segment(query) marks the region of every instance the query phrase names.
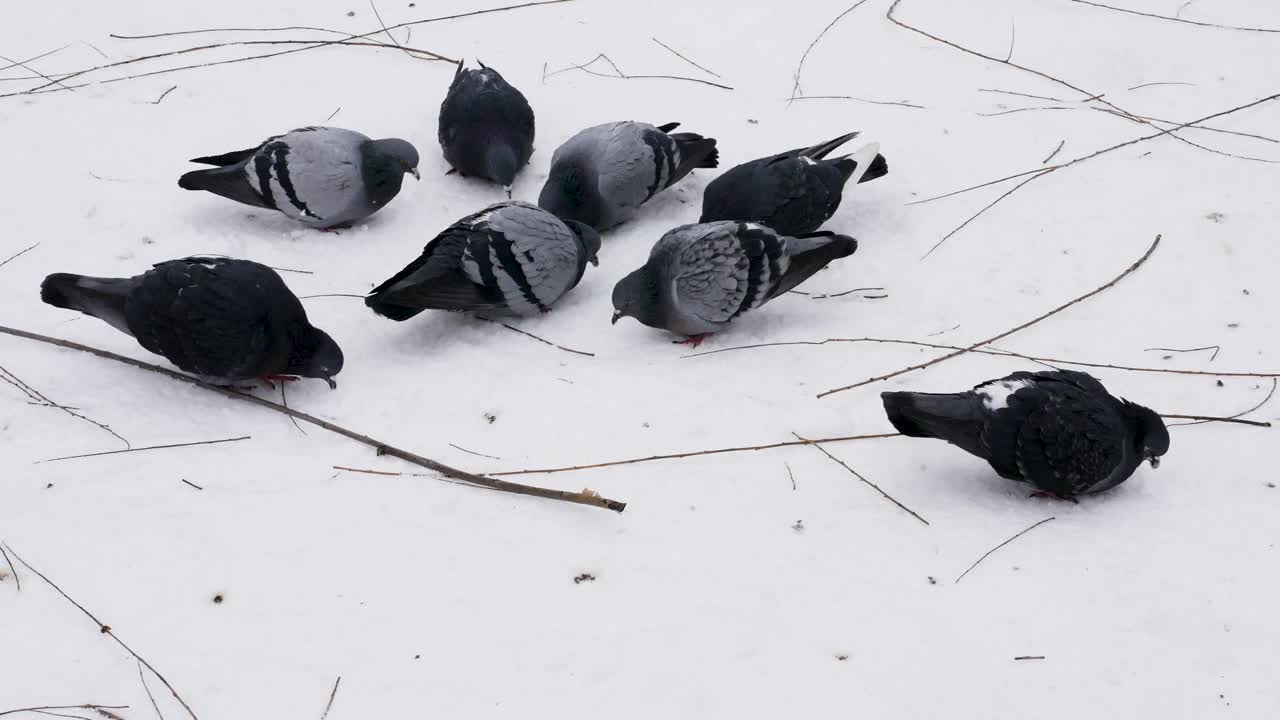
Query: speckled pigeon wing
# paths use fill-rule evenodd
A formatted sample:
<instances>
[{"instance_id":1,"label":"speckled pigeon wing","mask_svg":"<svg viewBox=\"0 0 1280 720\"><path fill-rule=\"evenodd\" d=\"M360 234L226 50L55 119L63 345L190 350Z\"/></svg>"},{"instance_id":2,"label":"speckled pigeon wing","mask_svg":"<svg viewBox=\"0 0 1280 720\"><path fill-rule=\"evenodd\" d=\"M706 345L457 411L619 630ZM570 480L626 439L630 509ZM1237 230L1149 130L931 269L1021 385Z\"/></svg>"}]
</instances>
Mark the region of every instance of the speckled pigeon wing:
<instances>
[{"instance_id":1,"label":"speckled pigeon wing","mask_svg":"<svg viewBox=\"0 0 1280 720\"><path fill-rule=\"evenodd\" d=\"M709 323L721 324L764 303L773 287L786 271L788 264L783 244L775 234L758 225L729 222L720 222L686 227L668 234L653 251L657 254L664 240L681 245L672 267L673 288L675 305L682 313L693 315Z\"/></svg>"},{"instance_id":2,"label":"speckled pigeon wing","mask_svg":"<svg viewBox=\"0 0 1280 720\"><path fill-rule=\"evenodd\" d=\"M1073 389L1061 392L1048 393L1046 399L1029 415L1021 426L1017 442L1017 463L1022 476L1037 488L1065 496L1082 493L1107 478L1123 459L1126 430L1118 414L1104 404L1080 391Z\"/></svg>"},{"instance_id":3,"label":"speckled pigeon wing","mask_svg":"<svg viewBox=\"0 0 1280 720\"><path fill-rule=\"evenodd\" d=\"M511 312L526 315L545 311L578 281L579 245L571 230L551 214L529 203L514 201L496 205L475 218L462 264L463 270L472 281L499 290Z\"/></svg>"}]
</instances>

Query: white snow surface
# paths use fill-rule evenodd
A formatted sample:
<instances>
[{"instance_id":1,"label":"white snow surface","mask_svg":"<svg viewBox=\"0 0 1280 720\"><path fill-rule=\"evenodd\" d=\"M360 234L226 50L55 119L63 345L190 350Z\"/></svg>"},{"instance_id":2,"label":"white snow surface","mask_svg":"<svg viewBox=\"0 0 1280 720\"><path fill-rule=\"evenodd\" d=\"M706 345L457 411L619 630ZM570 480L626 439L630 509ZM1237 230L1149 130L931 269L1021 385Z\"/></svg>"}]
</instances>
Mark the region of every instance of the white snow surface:
<instances>
[{"instance_id":1,"label":"white snow surface","mask_svg":"<svg viewBox=\"0 0 1280 720\"><path fill-rule=\"evenodd\" d=\"M1217 423L1171 428L1172 448L1158 472L1145 467L1119 489L1072 505L1037 498L946 443L898 438L826 445L830 452L929 521L922 524L810 446L512 478L626 500L624 514L438 482L334 470L420 471L328 432L146 372L83 354L0 335L0 366L52 399L109 426L137 447L249 436L241 442L42 463L46 458L123 449L108 433L0 383L0 537L159 669L200 718L318 718L339 675L331 720L382 718L1276 718L1280 515L1275 430ZM527 95L537 114L537 149L513 196L536 199L554 147L584 127L620 119L665 123L718 138L722 167L860 130L882 146L891 174L850 190L827 228L858 237L860 248L801 287L812 294L884 286L888 299L784 297L742 318L702 347L876 336L967 347L1111 280L1164 233L1149 263L1110 290L996 344L1015 352L1122 365L1226 371L1279 371L1280 150L1273 141L1197 129L1179 134L1205 147L1273 162L1224 157L1164 135L1067 167L1022 188L920 260L942 236L1011 186L1003 184L920 206L908 203L1037 167L1063 141L1053 165L1156 132L1045 78L962 52L888 22L889 0L865 1L831 28L804 59L801 92L921 106L790 97L800 56L849 1L649 3L575 1L392 30L404 44L490 64ZM105 323L40 304L37 286L51 271L127 277L165 259L212 252L309 272L281 275L297 294L362 293L401 268L443 227L505 196L497 186L451 176L437 148L436 117L454 68L384 49L343 45L105 84L112 77L305 47L244 45L139 62L67 80L76 90L0 98L2 259L40 243L0 269L0 322L166 364ZM304 300L313 322L337 338L347 357L336 392L315 379L290 386L290 405L471 472L495 472L890 430L877 393L895 388L950 393L1035 363L978 353L819 400L817 393L925 361L943 351L902 345L835 343L764 348L692 358L667 335L627 320L610 327L610 291L667 229L698 219L702 187L719 171L698 170L604 239L601 261L553 311L517 327L595 356L574 355L465 316L429 312L401 325L380 319L351 297ZM903 0L900 20L996 58L1011 58L1143 116L1186 122L1276 93L1280 36L1161 21L1060 0ZM175 185L189 158L252 146L273 134L318 123L416 143L423 170L386 209L350 231L330 233ZM0 54L18 61L67 45L30 66L47 75L216 42L340 38L316 31L228 32L130 41L111 37L203 28L313 26L363 34L380 28L370 7L348 0L227 0L204 2L46 0L6 8ZM0 563L0 709L90 703L125 706L128 720L154 715L132 657L20 563L21 592ZM1091 369L1113 392L1165 412L1229 415L1257 405L1271 380L1117 371ZM1110 0L1131 9L1220 24L1280 28L1280 3L1196 0ZM500 5L502 1L378 2L387 25ZM1209 121L1218 130L1278 137L1280 106L1275 101ZM557 71L605 53L628 74L694 76L735 87ZM954 580L987 550L1050 515L1052 521L996 551L958 584ZM166 719L187 717L161 682L147 676ZM706 75L650 40L654 37L723 77ZM0 95L35 87L31 80L0 79ZM1280 420L1279 402L1247 417ZM1217 345L1219 353L1152 351Z\"/></svg>"}]
</instances>

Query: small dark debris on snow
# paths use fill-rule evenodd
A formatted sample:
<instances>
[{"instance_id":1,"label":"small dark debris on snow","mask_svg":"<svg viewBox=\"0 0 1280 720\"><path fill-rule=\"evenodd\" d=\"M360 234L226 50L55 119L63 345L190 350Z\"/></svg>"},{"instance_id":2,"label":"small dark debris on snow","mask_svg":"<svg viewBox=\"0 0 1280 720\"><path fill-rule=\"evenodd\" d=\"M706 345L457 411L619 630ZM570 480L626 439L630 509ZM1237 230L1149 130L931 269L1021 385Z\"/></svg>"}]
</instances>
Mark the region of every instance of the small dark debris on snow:
<instances>
[{"instance_id":1,"label":"small dark debris on snow","mask_svg":"<svg viewBox=\"0 0 1280 720\"><path fill-rule=\"evenodd\" d=\"M575 576L573 580L575 584L580 584L584 582L594 582L597 578L593 574L587 573L583 573Z\"/></svg>"},{"instance_id":2,"label":"small dark debris on snow","mask_svg":"<svg viewBox=\"0 0 1280 720\"><path fill-rule=\"evenodd\" d=\"M747 120L748 124L752 124L755 125L759 124L759 121L755 119L749 118Z\"/></svg>"},{"instance_id":3,"label":"small dark debris on snow","mask_svg":"<svg viewBox=\"0 0 1280 720\"><path fill-rule=\"evenodd\" d=\"M484 413L483 417L489 424L493 424L497 419L495 414L491 413Z\"/></svg>"},{"instance_id":4,"label":"small dark debris on snow","mask_svg":"<svg viewBox=\"0 0 1280 720\"><path fill-rule=\"evenodd\" d=\"M1014 658L1015 661L1034 660L1042 660L1046 659L1045 656L1019 656Z\"/></svg>"},{"instance_id":5,"label":"small dark debris on snow","mask_svg":"<svg viewBox=\"0 0 1280 720\"><path fill-rule=\"evenodd\" d=\"M799 534L804 532L805 528L803 520L798 520L790 526L792 530Z\"/></svg>"},{"instance_id":6,"label":"small dark debris on snow","mask_svg":"<svg viewBox=\"0 0 1280 720\"><path fill-rule=\"evenodd\" d=\"M1235 329L1240 327L1239 323L1229 323L1225 326L1228 328Z\"/></svg>"},{"instance_id":7,"label":"small dark debris on snow","mask_svg":"<svg viewBox=\"0 0 1280 720\"><path fill-rule=\"evenodd\" d=\"M927 579L929 584L931 585L935 585L938 583L937 582L936 578L932 576L928 576Z\"/></svg>"},{"instance_id":8,"label":"small dark debris on snow","mask_svg":"<svg viewBox=\"0 0 1280 720\"><path fill-rule=\"evenodd\" d=\"M1223 213L1214 211L1209 213L1204 217L1208 220L1215 223L1222 223L1226 216Z\"/></svg>"},{"instance_id":9,"label":"small dark debris on snow","mask_svg":"<svg viewBox=\"0 0 1280 720\"><path fill-rule=\"evenodd\" d=\"M112 631L111 627L107 625L102 625L100 628L100 632L103 634L110 634Z\"/></svg>"},{"instance_id":10,"label":"small dark debris on snow","mask_svg":"<svg viewBox=\"0 0 1280 720\"><path fill-rule=\"evenodd\" d=\"M1265 486L1272 489L1276 488L1276 484L1273 482L1267 482Z\"/></svg>"},{"instance_id":11,"label":"small dark debris on snow","mask_svg":"<svg viewBox=\"0 0 1280 720\"><path fill-rule=\"evenodd\" d=\"M224 596L222 593L218 593L213 596L212 600L214 604L222 604L224 601Z\"/></svg>"},{"instance_id":12,"label":"small dark debris on snow","mask_svg":"<svg viewBox=\"0 0 1280 720\"><path fill-rule=\"evenodd\" d=\"M53 483L49 483L46 485L46 489L51 489L55 486L54 485Z\"/></svg>"},{"instance_id":13,"label":"small dark debris on snow","mask_svg":"<svg viewBox=\"0 0 1280 720\"><path fill-rule=\"evenodd\" d=\"M1216 381L1217 388L1218 387L1224 387L1224 382L1220 379Z\"/></svg>"},{"instance_id":14,"label":"small dark debris on snow","mask_svg":"<svg viewBox=\"0 0 1280 720\"><path fill-rule=\"evenodd\" d=\"M836 660L840 662L847 661L849 657L849 655L841 653L834 656Z\"/></svg>"},{"instance_id":15,"label":"small dark debris on snow","mask_svg":"<svg viewBox=\"0 0 1280 720\"><path fill-rule=\"evenodd\" d=\"M141 239L141 243L145 245L151 245L155 243L155 240L148 236L143 236Z\"/></svg>"},{"instance_id":16,"label":"small dark debris on snow","mask_svg":"<svg viewBox=\"0 0 1280 720\"><path fill-rule=\"evenodd\" d=\"M1244 295L1250 295L1250 291L1247 289L1243 289L1242 291Z\"/></svg>"},{"instance_id":17,"label":"small dark debris on snow","mask_svg":"<svg viewBox=\"0 0 1280 720\"><path fill-rule=\"evenodd\" d=\"M349 11L347 14L348 17L353 17L355 16L355 12L353 11Z\"/></svg>"},{"instance_id":18,"label":"small dark debris on snow","mask_svg":"<svg viewBox=\"0 0 1280 720\"><path fill-rule=\"evenodd\" d=\"M1162 359L1167 360L1173 359L1171 358L1174 356L1170 355L1166 355L1162 356Z\"/></svg>"}]
</instances>

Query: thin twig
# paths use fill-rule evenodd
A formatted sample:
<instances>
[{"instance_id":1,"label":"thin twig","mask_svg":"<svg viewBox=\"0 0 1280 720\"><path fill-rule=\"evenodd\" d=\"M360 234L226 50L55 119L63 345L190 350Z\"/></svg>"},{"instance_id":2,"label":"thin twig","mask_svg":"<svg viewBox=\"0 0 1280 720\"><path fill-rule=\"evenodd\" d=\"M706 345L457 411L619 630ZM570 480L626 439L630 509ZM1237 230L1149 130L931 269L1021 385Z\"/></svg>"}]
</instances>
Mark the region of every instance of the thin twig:
<instances>
[{"instance_id":1,"label":"thin twig","mask_svg":"<svg viewBox=\"0 0 1280 720\"><path fill-rule=\"evenodd\" d=\"M17 258L35 248L41 244L38 242L12 255L0 263L0 268Z\"/></svg>"},{"instance_id":2,"label":"thin twig","mask_svg":"<svg viewBox=\"0 0 1280 720\"><path fill-rule=\"evenodd\" d=\"M323 712L320 720L326 720L335 700L340 684L342 678L339 676L335 682L327 703Z\"/></svg>"},{"instance_id":3,"label":"thin twig","mask_svg":"<svg viewBox=\"0 0 1280 720\"><path fill-rule=\"evenodd\" d=\"M156 101L149 103L154 105L158 105L164 100L167 95L176 90L178 86L174 85L162 93Z\"/></svg>"},{"instance_id":4,"label":"thin twig","mask_svg":"<svg viewBox=\"0 0 1280 720\"><path fill-rule=\"evenodd\" d=\"M623 72L615 62L605 54L601 53L591 60L585 63L574 65L549 73L545 77L551 77L572 70L579 70L591 75L599 77L629 80L642 79L663 79L693 82L731 91L735 89L731 86L693 77L666 75L633 75ZM602 59L614 70L614 74L604 73L590 68Z\"/></svg>"},{"instance_id":5,"label":"thin twig","mask_svg":"<svg viewBox=\"0 0 1280 720\"><path fill-rule=\"evenodd\" d=\"M350 298L365 299L365 295L334 293L329 294L318 294L314 295L300 296L299 299L325 298L330 297L345 297Z\"/></svg>"},{"instance_id":6,"label":"thin twig","mask_svg":"<svg viewBox=\"0 0 1280 720\"><path fill-rule=\"evenodd\" d=\"M196 490L203 491L204 487L191 482L184 478L180 481Z\"/></svg>"},{"instance_id":7,"label":"thin twig","mask_svg":"<svg viewBox=\"0 0 1280 720\"><path fill-rule=\"evenodd\" d=\"M721 75L703 66L692 60L656 38L657 37L651 37L652 40L678 57L693 66L717 78L721 78Z\"/></svg>"},{"instance_id":8,"label":"thin twig","mask_svg":"<svg viewBox=\"0 0 1280 720\"><path fill-rule=\"evenodd\" d=\"M0 555L3 555L6 562L14 579L17 591L21 592L21 581L16 569L3 544L0 542Z\"/></svg>"},{"instance_id":9,"label":"thin twig","mask_svg":"<svg viewBox=\"0 0 1280 720\"><path fill-rule=\"evenodd\" d=\"M25 62L21 61L15 61L0 54L0 60L11 63L10 67L17 65L35 74L48 81L50 85L56 84L68 90L74 90L74 88L68 86L59 79L53 78L35 69Z\"/></svg>"},{"instance_id":10,"label":"thin twig","mask_svg":"<svg viewBox=\"0 0 1280 720\"><path fill-rule=\"evenodd\" d=\"M140 681L159 719L164 720L164 716L159 707L145 679L144 668L140 660L137 663Z\"/></svg>"},{"instance_id":11,"label":"thin twig","mask_svg":"<svg viewBox=\"0 0 1280 720\"><path fill-rule=\"evenodd\" d=\"M504 322L499 321L480 316L474 316L480 320L499 325L507 329L538 341L544 344L575 354L590 357L595 357L594 353L572 349L552 342L520 329Z\"/></svg>"},{"instance_id":12,"label":"thin twig","mask_svg":"<svg viewBox=\"0 0 1280 720\"><path fill-rule=\"evenodd\" d=\"M227 443L251 439L251 436L242 436L233 438L152 446L126 449L52 458L39 461L35 464L47 463L68 460L147 451L151 450L177 448Z\"/></svg>"},{"instance_id":13,"label":"thin twig","mask_svg":"<svg viewBox=\"0 0 1280 720\"><path fill-rule=\"evenodd\" d=\"M21 66L24 63L30 63L60 52L71 46L68 44L56 49L42 53L42 54L25 59L20 62L9 61L11 64L1 67L0 68L0 72L8 70L12 68Z\"/></svg>"},{"instance_id":14,"label":"thin twig","mask_svg":"<svg viewBox=\"0 0 1280 720\"><path fill-rule=\"evenodd\" d=\"M332 469L343 471L392 477L401 477L405 476L418 477L426 477L426 474L418 473L408 473L392 471L383 471L370 469L366 469L334 465Z\"/></svg>"},{"instance_id":15,"label":"thin twig","mask_svg":"<svg viewBox=\"0 0 1280 720\"><path fill-rule=\"evenodd\" d=\"M795 491L796 489L796 483L794 475L792 469L788 463L784 462L784 465L787 470L791 483L792 490Z\"/></svg>"},{"instance_id":16,"label":"thin twig","mask_svg":"<svg viewBox=\"0 0 1280 720\"><path fill-rule=\"evenodd\" d=\"M604 462L594 464L490 473L490 476L497 477L533 474L549 474L634 464L699 456L729 453L768 450L780 448L850 441L869 440L899 437L900 433L882 433L781 442L762 445L713 449Z\"/></svg>"},{"instance_id":17,"label":"thin twig","mask_svg":"<svg viewBox=\"0 0 1280 720\"><path fill-rule=\"evenodd\" d=\"M477 452L467 449L453 443L448 443L449 446L468 454L479 457L500 461L502 461L502 458Z\"/></svg>"},{"instance_id":18,"label":"thin twig","mask_svg":"<svg viewBox=\"0 0 1280 720\"><path fill-rule=\"evenodd\" d=\"M884 291L884 287L861 287L839 292L813 295L806 293L801 294L809 295L810 299L816 300L837 298L849 295L856 292L871 291ZM887 295L865 296L869 298L878 299L887 297Z\"/></svg>"},{"instance_id":19,"label":"thin twig","mask_svg":"<svg viewBox=\"0 0 1280 720\"><path fill-rule=\"evenodd\" d=\"M984 92L1006 94L1022 97L1042 100L1063 103L1070 101L1060 98L1030 94L1012 91L997 89L981 88L977 91Z\"/></svg>"},{"instance_id":20,"label":"thin twig","mask_svg":"<svg viewBox=\"0 0 1280 720\"><path fill-rule=\"evenodd\" d=\"M990 113L975 113L981 117L996 117L1025 112L1035 111L1074 110L1078 108L1063 106L1045 106L1041 107L1031 107L1011 109Z\"/></svg>"},{"instance_id":21,"label":"thin twig","mask_svg":"<svg viewBox=\"0 0 1280 720\"><path fill-rule=\"evenodd\" d=\"M288 381L283 381L280 383L281 397L281 403L284 407L288 408L286 388ZM303 436L307 435L306 431L302 429L295 418L289 415L289 420L294 426Z\"/></svg>"},{"instance_id":22,"label":"thin twig","mask_svg":"<svg viewBox=\"0 0 1280 720\"><path fill-rule=\"evenodd\" d=\"M1005 350L974 348L967 351L978 354L1018 358L1045 364L1100 368L1121 371L1220 377L1271 378L1280 377L1280 372L1269 373L1241 372L1225 372L1117 365L1030 355ZM967 350L961 346L897 339L863 337L859 338L829 338L818 341L797 341L764 343L729 347L680 356L685 359L727 352L768 347L801 346L818 346L833 343L869 343L905 345L944 350Z\"/></svg>"},{"instance_id":23,"label":"thin twig","mask_svg":"<svg viewBox=\"0 0 1280 720\"><path fill-rule=\"evenodd\" d=\"M84 352L149 371L235 399L288 415L373 448L379 452L434 471L457 482L504 492L591 506L622 512L627 503L606 498L590 490L571 492L518 484L466 472L388 444L311 415L279 405L263 398L207 383L175 371L104 350L77 343L0 325L0 333L68 349Z\"/></svg>"},{"instance_id":24,"label":"thin twig","mask_svg":"<svg viewBox=\"0 0 1280 720\"><path fill-rule=\"evenodd\" d=\"M1155 86L1195 86L1195 83L1181 82L1150 82L1130 87L1127 89L1130 91Z\"/></svg>"},{"instance_id":25,"label":"thin twig","mask_svg":"<svg viewBox=\"0 0 1280 720\"><path fill-rule=\"evenodd\" d=\"M71 416L91 424L105 431L125 444L126 448L132 448L131 443L125 438L117 433L108 426L90 418L73 408L56 403L39 391L30 386L4 367L0 365L0 379L17 387L34 400L41 401L49 406L62 410Z\"/></svg>"},{"instance_id":26,"label":"thin twig","mask_svg":"<svg viewBox=\"0 0 1280 720\"><path fill-rule=\"evenodd\" d=\"M1018 656L1014 658L1015 661L1036 660L1042 660L1046 659L1045 656Z\"/></svg>"},{"instance_id":27,"label":"thin twig","mask_svg":"<svg viewBox=\"0 0 1280 720\"><path fill-rule=\"evenodd\" d=\"M302 31L323 32L342 35L348 37L354 37L350 32L326 28L306 26L282 26L278 27L250 28L246 27L234 28L212 28L138 35L127 35L116 33L109 34L109 38L124 40L140 40L189 35L230 32L267 32Z\"/></svg>"},{"instance_id":28,"label":"thin twig","mask_svg":"<svg viewBox=\"0 0 1280 720\"><path fill-rule=\"evenodd\" d=\"M1048 164L1063 148L1065 144L1065 139L1063 139L1058 145L1053 152L1042 161L1042 165Z\"/></svg>"},{"instance_id":29,"label":"thin twig","mask_svg":"<svg viewBox=\"0 0 1280 720\"><path fill-rule=\"evenodd\" d=\"M934 365L958 356L985 345L993 343L1038 323L1066 309L1101 293L1115 285L1142 266L1153 253L1160 244L1161 236L1157 235L1147 250L1140 258L1112 280L1101 286L1053 309L1025 323L963 349L951 352L923 363L907 367L882 376L874 377L855 384L833 389L821 393L816 397L821 398L837 393L895 377Z\"/></svg>"},{"instance_id":30,"label":"thin twig","mask_svg":"<svg viewBox=\"0 0 1280 720\"><path fill-rule=\"evenodd\" d=\"M340 105L331 115L327 117L325 121L326 123L331 120L339 113L341 109L342 109Z\"/></svg>"},{"instance_id":31,"label":"thin twig","mask_svg":"<svg viewBox=\"0 0 1280 720\"><path fill-rule=\"evenodd\" d=\"M1273 384L1267 395L1257 404L1239 413L1225 418L1219 417L1172 414L1161 414L1165 418L1191 420L1195 422L1171 424L1175 426L1193 425L1213 422L1234 423L1262 427L1271 427L1271 423L1238 419L1245 415L1257 411L1269 402L1276 393L1279 380L1273 377Z\"/></svg>"},{"instance_id":32,"label":"thin twig","mask_svg":"<svg viewBox=\"0 0 1280 720\"><path fill-rule=\"evenodd\" d=\"M1213 352L1210 358L1210 362L1216 359L1221 349L1222 348L1218 345L1183 349L1169 348L1163 348L1157 347L1144 349L1144 352L1150 352L1157 351L1183 353L1188 353L1212 350Z\"/></svg>"},{"instance_id":33,"label":"thin twig","mask_svg":"<svg viewBox=\"0 0 1280 720\"><path fill-rule=\"evenodd\" d=\"M924 106L902 101L888 101L868 99L859 97L851 96L821 95L823 96L803 96L797 97L790 101L823 100L846 100L878 105L887 105L900 106L918 109L928 109Z\"/></svg>"},{"instance_id":34,"label":"thin twig","mask_svg":"<svg viewBox=\"0 0 1280 720\"><path fill-rule=\"evenodd\" d=\"M387 28L381 17L377 7L373 0L369 0L370 7L373 11L376 18L383 31L394 46L403 48ZM414 57L409 51L405 50L405 54Z\"/></svg>"},{"instance_id":35,"label":"thin twig","mask_svg":"<svg viewBox=\"0 0 1280 720\"><path fill-rule=\"evenodd\" d=\"M800 58L793 76L794 81L791 96L788 105L803 94L800 85L801 73L808 56L816 45L839 21L862 5L867 0L859 0L837 16L820 32L808 46Z\"/></svg>"},{"instance_id":36,"label":"thin twig","mask_svg":"<svg viewBox=\"0 0 1280 720\"><path fill-rule=\"evenodd\" d=\"M122 710L129 709L130 706L114 706L90 704L81 704L83 705L60 706L44 706L21 708L4 711L0 711L0 717L22 713L39 712L62 710L90 710L102 713L108 710Z\"/></svg>"},{"instance_id":37,"label":"thin twig","mask_svg":"<svg viewBox=\"0 0 1280 720\"><path fill-rule=\"evenodd\" d=\"M192 709L167 679L151 664L116 635L110 626L100 620L90 611L70 596L48 577L25 561L11 546L5 545L7 549L25 567L56 591L60 595L79 610L97 625L101 633L108 636L153 674L168 689L171 694L183 707L193 720L199 720ZM105 706L111 709L125 709L111 706Z\"/></svg>"},{"instance_id":38,"label":"thin twig","mask_svg":"<svg viewBox=\"0 0 1280 720\"><path fill-rule=\"evenodd\" d=\"M847 464L819 445L813 446L834 462L840 465L862 482L875 490L886 499L927 526L929 525L928 521L918 514L890 495L877 485L866 478ZM799 440L803 441L806 439L793 432L792 434Z\"/></svg>"},{"instance_id":39,"label":"thin twig","mask_svg":"<svg viewBox=\"0 0 1280 720\"><path fill-rule=\"evenodd\" d=\"M1005 60L1006 63L1010 61L1014 51L1016 40L1016 22L1012 17L1010 18L1011 24L1011 35L1009 47Z\"/></svg>"},{"instance_id":40,"label":"thin twig","mask_svg":"<svg viewBox=\"0 0 1280 720\"><path fill-rule=\"evenodd\" d=\"M1073 2L1111 11L1167 21L1190 25L1228 30L1264 33L1280 33L1280 29L1235 26L1187 20L1174 16L1169 16L1127 9L1085 0L1071 0Z\"/></svg>"},{"instance_id":41,"label":"thin twig","mask_svg":"<svg viewBox=\"0 0 1280 720\"><path fill-rule=\"evenodd\" d=\"M957 584L984 560L989 556L998 550L1039 526L1055 519L1054 515L1037 522L1006 540L985 553L958 577L954 582Z\"/></svg>"}]
</instances>

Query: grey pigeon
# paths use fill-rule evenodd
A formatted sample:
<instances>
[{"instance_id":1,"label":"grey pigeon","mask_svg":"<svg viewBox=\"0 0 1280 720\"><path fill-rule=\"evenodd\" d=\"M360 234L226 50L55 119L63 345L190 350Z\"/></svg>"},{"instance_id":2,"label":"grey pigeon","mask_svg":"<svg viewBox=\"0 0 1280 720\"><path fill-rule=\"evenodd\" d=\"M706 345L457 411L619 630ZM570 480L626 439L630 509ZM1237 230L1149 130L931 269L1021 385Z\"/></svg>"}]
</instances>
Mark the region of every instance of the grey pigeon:
<instances>
[{"instance_id":1,"label":"grey pigeon","mask_svg":"<svg viewBox=\"0 0 1280 720\"><path fill-rule=\"evenodd\" d=\"M377 314L399 321L407 320L424 310L481 311L507 315L532 315L546 311L581 280L588 262L595 264L601 238L591 227L571 220L564 221L530 203L508 200L461 219L442 232L426 246L421 256L376 288L364 300Z\"/></svg>"},{"instance_id":2,"label":"grey pigeon","mask_svg":"<svg viewBox=\"0 0 1280 720\"><path fill-rule=\"evenodd\" d=\"M1126 481L1143 461L1149 461L1154 469L1169 448L1169 434L1160 416L1150 409L1112 396L1098 380L1080 371L1047 371L1043 372L1017 372L998 380L989 381L961 394L935 394L908 392L886 392L881 395L888 418L903 435L942 439L988 462L1001 477L1030 484L1044 495L1066 499L1110 489Z\"/></svg>"},{"instance_id":3,"label":"grey pigeon","mask_svg":"<svg viewBox=\"0 0 1280 720\"><path fill-rule=\"evenodd\" d=\"M645 265L620 281L613 290L614 322L627 315L648 326L690 336L687 342L695 346L707 336L726 327L733 319L789 291L834 260L854 254L858 244L853 238L824 231L790 238L760 224L724 222L680 226L668 232L656 243Z\"/></svg>"},{"instance_id":4,"label":"grey pigeon","mask_svg":"<svg viewBox=\"0 0 1280 720\"><path fill-rule=\"evenodd\" d=\"M255 378L269 380L295 375L325 379L332 388L337 386L332 379L343 367L343 353L329 335L311 325L299 300L272 269L252 261L211 257L190 257L158 263L144 274L129 278L100 278L65 273L49 274L41 285L41 298L45 303L91 315L132 336L147 350L162 355L182 370L219 381L233 382Z\"/></svg>"},{"instance_id":5,"label":"grey pigeon","mask_svg":"<svg viewBox=\"0 0 1280 720\"><path fill-rule=\"evenodd\" d=\"M269 139L257 147L216 156L196 158L190 161L219 167L189 172L179 178L179 186L188 190L205 190L247 205L276 210L294 219L319 228L330 228L348 225L379 211L399 193L404 174L409 172L419 179L417 150L409 143L398 138L373 140L363 134L339 128L305 127Z\"/></svg>"},{"instance_id":6,"label":"grey pigeon","mask_svg":"<svg viewBox=\"0 0 1280 720\"><path fill-rule=\"evenodd\" d=\"M691 133L668 134L680 124L670 123L656 127L645 123L624 121L594 126L578 133L554 151L550 175L540 194L539 205L560 217L580 221L602 231L632 218L641 206L659 192L677 182L695 168L716 168L718 163L716 140Z\"/></svg>"},{"instance_id":7,"label":"grey pigeon","mask_svg":"<svg viewBox=\"0 0 1280 720\"><path fill-rule=\"evenodd\" d=\"M446 161L462 175L485 178L502 185L510 197L515 176L527 163L532 153L535 133L534 113L523 94L505 81L497 71L480 63L480 70L466 70L460 62L447 95L440 108L438 136Z\"/></svg>"},{"instance_id":8,"label":"grey pigeon","mask_svg":"<svg viewBox=\"0 0 1280 720\"><path fill-rule=\"evenodd\" d=\"M877 143L868 144L852 154L825 160L828 154L860 133L853 132L812 147L797 149L749 162L732 168L709 183L704 194L701 222L728 220L761 222L786 235L797 235L814 231L833 216L840 204L845 185L852 180L857 184L884 176L889 169Z\"/></svg>"}]
</instances>

